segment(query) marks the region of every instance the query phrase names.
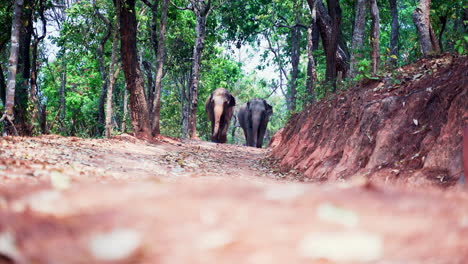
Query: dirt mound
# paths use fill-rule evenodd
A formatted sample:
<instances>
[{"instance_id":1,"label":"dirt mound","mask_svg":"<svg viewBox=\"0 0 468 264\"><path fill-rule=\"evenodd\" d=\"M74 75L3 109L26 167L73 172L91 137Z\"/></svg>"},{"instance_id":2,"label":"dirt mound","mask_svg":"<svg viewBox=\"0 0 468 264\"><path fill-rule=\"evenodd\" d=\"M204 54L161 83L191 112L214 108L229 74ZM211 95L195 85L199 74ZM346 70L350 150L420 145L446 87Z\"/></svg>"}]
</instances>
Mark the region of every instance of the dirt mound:
<instances>
[{"instance_id":1,"label":"dirt mound","mask_svg":"<svg viewBox=\"0 0 468 264\"><path fill-rule=\"evenodd\" d=\"M300 113L293 116L285 127L274 136L270 144L272 151L271 158L280 160L280 166L304 173L305 180L318 181L335 181L359 175L378 181L408 183L417 185L428 184L447 186L454 185L462 173L462 141L463 127L468 125L468 58L447 54L437 58L425 59L404 67L377 80L365 80L353 88L310 106Z\"/></svg>"}]
</instances>

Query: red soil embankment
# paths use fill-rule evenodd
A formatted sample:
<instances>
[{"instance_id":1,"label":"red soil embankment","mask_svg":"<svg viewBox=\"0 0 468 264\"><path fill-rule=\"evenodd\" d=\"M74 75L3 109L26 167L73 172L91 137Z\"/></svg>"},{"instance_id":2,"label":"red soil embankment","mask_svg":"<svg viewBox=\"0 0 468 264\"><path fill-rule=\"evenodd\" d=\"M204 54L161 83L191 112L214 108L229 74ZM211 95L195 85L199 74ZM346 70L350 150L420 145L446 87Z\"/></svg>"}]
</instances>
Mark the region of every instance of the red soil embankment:
<instances>
[{"instance_id":1,"label":"red soil embankment","mask_svg":"<svg viewBox=\"0 0 468 264\"><path fill-rule=\"evenodd\" d=\"M360 175L378 181L409 183L413 185L432 184L447 186L454 184L462 174L462 141L463 127L468 125L468 57L458 57L451 54L432 59L425 59L398 69L393 77L389 74L381 79L364 81L351 89L314 104L292 117L284 129L277 133L271 141L272 152L271 157L279 160L281 166L304 173L305 179L316 181L334 181Z\"/></svg>"}]
</instances>

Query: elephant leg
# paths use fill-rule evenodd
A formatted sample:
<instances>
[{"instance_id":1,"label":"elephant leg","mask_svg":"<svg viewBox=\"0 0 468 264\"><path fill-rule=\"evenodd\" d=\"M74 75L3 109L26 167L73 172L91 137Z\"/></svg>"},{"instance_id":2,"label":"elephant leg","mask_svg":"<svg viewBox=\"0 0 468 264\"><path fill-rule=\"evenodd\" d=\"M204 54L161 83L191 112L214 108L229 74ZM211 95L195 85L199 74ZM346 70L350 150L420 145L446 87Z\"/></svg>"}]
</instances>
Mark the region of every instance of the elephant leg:
<instances>
[{"instance_id":1,"label":"elephant leg","mask_svg":"<svg viewBox=\"0 0 468 264\"><path fill-rule=\"evenodd\" d=\"M246 141L245 145L248 146L248 138L247 129L243 127L242 128L244 134L245 140Z\"/></svg>"},{"instance_id":2,"label":"elephant leg","mask_svg":"<svg viewBox=\"0 0 468 264\"><path fill-rule=\"evenodd\" d=\"M256 147L258 148L262 148L263 142L263 141L267 127L267 123L264 119L260 124L258 134L257 143Z\"/></svg>"},{"instance_id":3,"label":"elephant leg","mask_svg":"<svg viewBox=\"0 0 468 264\"><path fill-rule=\"evenodd\" d=\"M226 143L227 141L227 125L225 121L224 121L220 124L219 141L221 143Z\"/></svg>"}]
</instances>

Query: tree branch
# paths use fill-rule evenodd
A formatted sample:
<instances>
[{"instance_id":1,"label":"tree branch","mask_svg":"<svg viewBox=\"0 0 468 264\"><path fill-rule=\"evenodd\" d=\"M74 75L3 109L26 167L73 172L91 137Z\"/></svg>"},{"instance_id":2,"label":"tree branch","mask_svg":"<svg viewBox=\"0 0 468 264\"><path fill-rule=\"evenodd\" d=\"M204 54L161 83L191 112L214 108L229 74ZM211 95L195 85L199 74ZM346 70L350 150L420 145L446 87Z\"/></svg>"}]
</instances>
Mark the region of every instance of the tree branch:
<instances>
[{"instance_id":1,"label":"tree branch","mask_svg":"<svg viewBox=\"0 0 468 264\"><path fill-rule=\"evenodd\" d=\"M142 2L150 8L153 8L153 4L152 4L147 0L141 0Z\"/></svg>"},{"instance_id":2,"label":"tree branch","mask_svg":"<svg viewBox=\"0 0 468 264\"><path fill-rule=\"evenodd\" d=\"M276 51L272 46L271 41L268 35L268 33L264 33L265 38L266 37L269 47L270 51L274 54L275 59L278 61L278 65L281 71L287 80L288 80L288 78L286 72L282 66L280 60L279 56Z\"/></svg>"},{"instance_id":3,"label":"tree branch","mask_svg":"<svg viewBox=\"0 0 468 264\"><path fill-rule=\"evenodd\" d=\"M174 3L173 2L172 0L169 0L170 2L176 9L181 10L191 10L193 11L194 9L192 5L192 7L188 6L183 8L178 6Z\"/></svg>"}]
</instances>

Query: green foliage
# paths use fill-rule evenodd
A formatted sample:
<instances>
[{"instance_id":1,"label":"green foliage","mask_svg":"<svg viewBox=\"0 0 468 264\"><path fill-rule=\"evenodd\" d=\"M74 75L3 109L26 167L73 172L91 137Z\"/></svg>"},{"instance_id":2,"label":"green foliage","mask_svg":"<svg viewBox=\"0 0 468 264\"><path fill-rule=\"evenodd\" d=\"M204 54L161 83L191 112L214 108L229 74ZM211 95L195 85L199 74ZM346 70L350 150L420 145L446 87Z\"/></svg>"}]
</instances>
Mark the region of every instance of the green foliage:
<instances>
[{"instance_id":1,"label":"green foliage","mask_svg":"<svg viewBox=\"0 0 468 264\"><path fill-rule=\"evenodd\" d=\"M273 107L274 113L268 127L270 135L283 126L291 114L287 110L285 97L279 87L279 67L283 67L289 78L291 74L291 27L297 23L308 26L311 20L309 7L304 0L274 0L231 0L215 7L210 14L207 25L207 35L202 59L197 116L199 137L208 140L210 135L210 125L206 117L204 106L205 100L214 89L224 87L231 91L239 105L253 98L265 98ZM58 54L48 64L46 55L41 52L39 75L40 100L47 106L47 120L52 133L96 137L98 129L97 114L102 81L97 61L96 51L101 40L106 33L107 27L95 13L92 0L74 1L66 11L66 17L60 24L60 33L48 38L57 46ZM161 113L161 130L163 135L182 137L182 110L186 102L187 89L189 85L195 32L195 16L191 10L179 10L170 5L168 12L164 73L162 82ZM437 36L442 36L441 43L444 51L467 54L468 40L466 21L462 21L463 9L468 7L461 1L432 0L431 22ZM421 57L418 39L412 16L418 1L402 0L398 2L400 34L399 53L396 59L399 66L412 62ZM136 11L138 23L137 37L146 92L151 85L150 77L154 80L155 57L151 31L153 20L151 9L137 0ZM10 36L12 5L11 0L0 0L0 62L5 73L7 64L7 50ZM390 57L389 47L391 27L391 15L388 1L378 0L381 22L380 43L382 67L385 67ZM311 101L305 86L307 77L306 32L301 25L301 56L297 86L297 112ZM358 51L361 59L358 64L359 74L352 80L345 80L340 86L341 90L364 78L374 78L370 74L370 46L369 37L370 23L367 21L364 44ZM320 100L330 93L331 87L324 82L326 67L324 49L319 42L319 47L314 53L318 81L315 90L315 99ZM344 0L339 2L342 10L341 29L343 41L350 47L354 20L354 0ZM234 58L233 51L248 46L263 56L263 60L254 62L260 64L251 72L245 72L245 66ZM117 79L114 97L114 126L119 128L123 118L123 101L125 82L122 72ZM96 0L96 4L101 13L115 25L116 18L113 0ZM64 119L60 119L60 80L63 73L67 75L66 96L66 114ZM239 128L234 134L232 124L228 139L232 143L242 144L244 140ZM257 71L273 67L278 75L273 79L262 79ZM112 40L108 40L104 48L104 64L109 66ZM272 44L277 50L277 57L273 58L264 38L265 33L269 34ZM289 96L291 85L283 75L283 90ZM188 0L173 0L176 5L182 7L188 6ZM47 1L47 8L52 9L52 1ZM66 126L66 131L61 131L60 126ZM161 0L149 2L160 4ZM158 17L161 11L158 7Z\"/></svg>"}]
</instances>

